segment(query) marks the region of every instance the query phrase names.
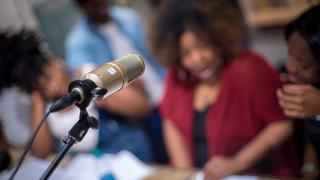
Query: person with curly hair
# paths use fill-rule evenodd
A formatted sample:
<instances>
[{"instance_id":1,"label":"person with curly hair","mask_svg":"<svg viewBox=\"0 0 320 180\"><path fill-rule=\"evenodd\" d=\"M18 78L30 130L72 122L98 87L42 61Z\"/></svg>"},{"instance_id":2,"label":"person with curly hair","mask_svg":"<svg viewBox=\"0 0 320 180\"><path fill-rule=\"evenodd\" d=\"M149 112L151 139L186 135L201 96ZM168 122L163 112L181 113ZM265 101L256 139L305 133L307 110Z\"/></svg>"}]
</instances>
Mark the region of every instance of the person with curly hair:
<instances>
[{"instance_id":1,"label":"person with curly hair","mask_svg":"<svg viewBox=\"0 0 320 180\"><path fill-rule=\"evenodd\" d=\"M51 95L52 91L45 88L48 87L43 84L49 74L44 69L49 66L50 62L46 52L43 52L44 48L39 36L35 33L27 30L23 30L18 32L13 32L5 31L0 34L0 94L1 92L0 101L0 118L4 133L5 139L12 147L20 148L24 146L28 139L31 132L31 127L32 97L37 96L46 98ZM58 88L55 84L53 88Z\"/></svg>"},{"instance_id":2,"label":"person with curly hair","mask_svg":"<svg viewBox=\"0 0 320 180\"><path fill-rule=\"evenodd\" d=\"M291 22L286 25L284 33L288 46L288 60L286 64L288 83L277 90L277 94L279 103L283 110L285 115L292 118L301 119L305 120L305 128L307 139L305 149L304 165L301 170L305 179L319 179L320 146L320 124L319 120L320 110L320 43L320 4L307 10Z\"/></svg>"},{"instance_id":3,"label":"person with curly hair","mask_svg":"<svg viewBox=\"0 0 320 180\"><path fill-rule=\"evenodd\" d=\"M254 173L278 176L296 176L298 163L291 136L293 131L292 122L286 118L277 102L276 91L282 84L277 71L270 67L262 57L255 53L244 49L244 26L240 18L226 1L215 1L205 0L191 1L167 0L159 10L150 30L150 35L151 50L161 63L167 66L169 70L166 82L166 89L160 108L161 114L164 119L163 125L166 145L168 150L172 165L181 168L199 167L203 169L207 179L221 178L228 175L240 173Z\"/></svg>"},{"instance_id":4,"label":"person with curly hair","mask_svg":"<svg viewBox=\"0 0 320 180\"><path fill-rule=\"evenodd\" d=\"M67 93L68 84L70 80L67 73L63 67L63 62L49 54L42 39L37 32L29 30L21 30L23 31L13 32L6 31L0 33L0 71L1 75L0 86L0 121L1 127L4 133L4 140L11 148L24 148L31 134L38 124L47 110L47 105ZM35 139L31 147L33 155L43 158L57 150L63 138L79 118L79 110L73 106L69 108L51 115L43 125ZM88 152L97 146L98 136L98 131L90 129L82 141L71 148L72 152ZM91 116L99 117L96 110L91 104L87 109Z\"/></svg>"}]
</instances>

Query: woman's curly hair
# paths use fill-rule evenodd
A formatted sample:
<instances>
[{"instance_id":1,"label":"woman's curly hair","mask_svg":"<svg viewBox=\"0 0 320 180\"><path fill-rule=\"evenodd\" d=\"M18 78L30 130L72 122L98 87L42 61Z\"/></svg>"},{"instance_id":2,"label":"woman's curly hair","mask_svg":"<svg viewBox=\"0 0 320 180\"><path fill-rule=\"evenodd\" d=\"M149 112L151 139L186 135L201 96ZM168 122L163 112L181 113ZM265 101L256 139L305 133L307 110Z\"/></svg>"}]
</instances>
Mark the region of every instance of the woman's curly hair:
<instances>
[{"instance_id":1,"label":"woman's curly hair","mask_svg":"<svg viewBox=\"0 0 320 180\"><path fill-rule=\"evenodd\" d=\"M26 30L22 30L18 32L9 32L11 31L0 32L0 93L3 88L9 87L14 85L19 87L26 92L29 93L40 88L39 84L38 79L40 75L44 74L44 68L48 63L48 54L45 50L44 45L39 35L37 32Z\"/></svg>"},{"instance_id":2,"label":"woman's curly hair","mask_svg":"<svg viewBox=\"0 0 320 180\"><path fill-rule=\"evenodd\" d=\"M187 31L191 31L202 40L220 50L223 59L226 60L233 56L239 49L244 39L244 23L241 17L233 7L232 5L223 0L218 1L206 0L166 0L160 8L150 28L149 37L151 50L156 57L157 57L161 64L168 66L180 63L179 62L179 41L183 32Z\"/></svg>"}]
</instances>

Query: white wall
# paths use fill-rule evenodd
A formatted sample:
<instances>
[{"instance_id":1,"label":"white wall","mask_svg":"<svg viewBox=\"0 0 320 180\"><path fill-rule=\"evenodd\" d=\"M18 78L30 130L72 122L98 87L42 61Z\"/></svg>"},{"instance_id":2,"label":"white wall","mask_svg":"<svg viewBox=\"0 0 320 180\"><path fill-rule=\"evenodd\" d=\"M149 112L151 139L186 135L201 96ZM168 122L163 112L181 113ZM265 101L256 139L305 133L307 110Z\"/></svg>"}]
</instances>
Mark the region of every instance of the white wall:
<instances>
[{"instance_id":1,"label":"white wall","mask_svg":"<svg viewBox=\"0 0 320 180\"><path fill-rule=\"evenodd\" d=\"M286 43L284 39L283 30L283 28L279 27L275 28L261 29L253 29L250 31L250 35L251 39L250 38L251 47L253 50L259 53L266 58L269 63L274 66L278 66L281 64L285 63L285 62L287 58L287 50Z\"/></svg>"},{"instance_id":2,"label":"white wall","mask_svg":"<svg viewBox=\"0 0 320 180\"><path fill-rule=\"evenodd\" d=\"M22 27L32 28L36 28L37 24L30 7L31 7L29 1L23 0L0 0L0 29L4 29L8 28L19 29Z\"/></svg>"}]
</instances>

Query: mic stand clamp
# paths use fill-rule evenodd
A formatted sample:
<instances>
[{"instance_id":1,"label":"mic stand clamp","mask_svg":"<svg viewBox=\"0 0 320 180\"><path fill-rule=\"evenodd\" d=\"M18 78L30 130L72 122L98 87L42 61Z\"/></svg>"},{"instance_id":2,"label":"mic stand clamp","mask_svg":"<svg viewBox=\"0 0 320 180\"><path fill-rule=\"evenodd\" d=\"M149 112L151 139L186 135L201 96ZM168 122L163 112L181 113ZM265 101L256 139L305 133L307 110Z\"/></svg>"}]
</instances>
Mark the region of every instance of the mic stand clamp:
<instances>
[{"instance_id":1,"label":"mic stand clamp","mask_svg":"<svg viewBox=\"0 0 320 180\"><path fill-rule=\"evenodd\" d=\"M41 177L40 180L45 180L49 178L49 177L58 165L68 151L72 146L74 144L81 141L87 132L90 127L96 129L97 129L99 125L98 121L95 117L91 116L89 116L86 110L81 108L79 120L78 121L72 128L64 139L63 141L65 144L63 148L56 157L51 163L50 165Z\"/></svg>"}]
</instances>

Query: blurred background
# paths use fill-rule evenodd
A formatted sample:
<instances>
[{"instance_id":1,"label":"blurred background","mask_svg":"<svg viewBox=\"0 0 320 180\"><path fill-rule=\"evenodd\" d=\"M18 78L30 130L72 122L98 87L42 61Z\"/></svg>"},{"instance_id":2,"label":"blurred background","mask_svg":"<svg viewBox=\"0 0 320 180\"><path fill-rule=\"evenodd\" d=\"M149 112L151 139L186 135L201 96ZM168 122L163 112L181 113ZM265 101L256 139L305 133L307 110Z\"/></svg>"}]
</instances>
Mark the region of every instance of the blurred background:
<instances>
[{"instance_id":1,"label":"blurred background","mask_svg":"<svg viewBox=\"0 0 320 180\"><path fill-rule=\"evenodd\" d=\"M282 26L313 4L319 3L319 0L232 0L242 13L245 20L248 26L248 45L254 50L258 51L267 58L272 65L277 66L283 63L286 58L286 51L285 44L282 33ZM75 7L72 0L0 0L0 29L7 29L5 28L18 29L22 27L40 28L44 37L48 43L50 49L58 56L63 58L65 57L64 48L64 40L69 30L80 14ZM164 0L113 0L114 5L129 7L136 9L147 26L155 10Z\"/></svg>"}]
</instances>

